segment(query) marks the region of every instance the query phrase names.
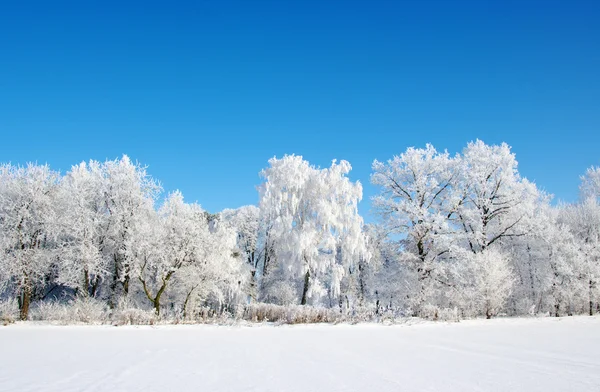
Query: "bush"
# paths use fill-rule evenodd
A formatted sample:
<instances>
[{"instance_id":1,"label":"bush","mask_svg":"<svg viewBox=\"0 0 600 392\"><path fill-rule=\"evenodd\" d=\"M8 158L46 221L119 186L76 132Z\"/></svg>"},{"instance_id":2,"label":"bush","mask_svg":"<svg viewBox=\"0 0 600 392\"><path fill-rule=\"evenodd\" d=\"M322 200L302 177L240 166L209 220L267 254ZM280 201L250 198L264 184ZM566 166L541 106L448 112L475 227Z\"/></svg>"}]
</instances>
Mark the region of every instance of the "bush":
<instances>
[{"instance_id":1,"label":"bush","mask_svg":"<svg viewBox=\"0 0 600 392\"><path fill-rule=\"evenodd\" d=\"M117 326L124 325L153 325L157 323L158 319L154 310L145 310L137 308L131 307L125 308L120 308L114 311L111 318L112 324Z\"/></svg>"},{"instance_id":2,"label":"bush","mask_svg":"<svg viewBox=\"0 0 600 392\"><path fill-rule=\"evenodd\" d=\"M104 322L108 319L108 307L104 302L91 298L79 298L70 302L67 308L68 313L72 320L85 323Z\"/></svg>"},{"instance_id":3,"label":"bush","mask_svg":"<svg viewBox=\"0 0 600 392\"><path fill-rule=\"evenodd\" d=\"M35 303L30 312L30 319L37 321L43 321L58 322L62 324L81 323L102 323L108 321L108 310L106 305L101 301L91 298L77 298L66 303L54 302L41 302Z\"/></svg>"},{"instance_id":4,"label":"bush","mask_svg":"<svg viewBox=\"0 0 600 392\"><path fill-rule=\"evenodd\" d=\"M287 324L312 323L330 323L340 321L341 315L337 310L319 307L295 305L284 306L264 303L248 304L242 316L244 320L256 322L271 322Z\"/></svg>"},{"instance_id":5,"label":"bush","mask_svg":"<svg viewBox=\"0 0 600 392\"><path fill-rule=\"evenodd\" d=\"M31 308L29 312L29 319L36 321L50 321L68 323L69 321L68 312L65 305L57 302L37 302L32 304Z\"/></svg>"},{"instance_id":6,"label":"bush","mask_svg":"<svg viewBox=\"0 0 600 392\"><path fill-rule=\"evenodd\" d=\"M299 295L296 288L292 287L289 283L282 281L274 281L267 285L265 289L265 296L261 299L268 302L266 303L274 304L282 306L292 306L296 302Z\"/></svg>"},{"instance_id":7,"label":"bush","mask_svg":"<svg viewBox=\"0 0 600 392\"><path fill-rule=\"evenodd\" d=\"M0 324L7 325L13 323L18 319L19 315L19 310L17 302L14 298L9 299L0 301Z\"/></svg>"},{"instance_id":8,"label":"bush","mask_svg":"<svg viewBox=\"0 0 600 392\"><path fill-rule=\"evenodd\" d=\"M457 308L440 308L432 304L428 304L423 307L421 317L428 320L439 321L452 321L459 322L460 318L459 312Z\"/></svg>"},{"instance_id":9,"label":"bush","mask_svg":"<svg viewBox=\"0 0 600 392\"><path fill-rule=\"evenodd\" d=\"M391 308L381 309L377 312L374 307L359 307L342 310L338 307L329 308L305 305L279 305L267 303L252 303L235 309L218 311L208 306L195 307L184 319L180 309L174 308L163 311L160 317L156 315L154 309L141 309L137 303L125 300L121 301L116 309L109 309L105 302L94 298L76 298L65 303L56 301L41 301L33 304L30 313L30 319L36 321L44 321L62 324L71 324L82 323L91 324L134 325L177 324L211 324L230 325L240 321L257 322L269 322L277 324L348 323L372 322L388 324L411 322L417 322L421 319L437 321L459 321L460 315L456 308L444 308L429 304L424 306L420 318L410 318L410 309ZM18 307L15 299L0 302L0 321L4 324L11 323L18 319Z\"/></svg>"}]
</instances>

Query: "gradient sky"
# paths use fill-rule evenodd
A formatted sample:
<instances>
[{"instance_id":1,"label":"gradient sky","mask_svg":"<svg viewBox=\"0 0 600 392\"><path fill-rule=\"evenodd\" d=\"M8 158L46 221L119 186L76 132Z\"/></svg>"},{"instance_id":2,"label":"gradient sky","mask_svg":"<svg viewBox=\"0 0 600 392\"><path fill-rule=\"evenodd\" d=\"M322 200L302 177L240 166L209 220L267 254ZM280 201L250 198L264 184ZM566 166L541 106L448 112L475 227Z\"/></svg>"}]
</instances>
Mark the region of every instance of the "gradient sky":
<instances>
[{"instance_id":1,"label":"gradient sky","mask_svg":"<svg viewBox=\"0 0 600 392\"><path fill-rule=\"evenodd\" d=\"M577 198L578 177L590 165L600 165L600 1L414 1L366 2L285 1L135 2L47 1L5 1L0 4L0 162L24 163L34 160L64 172L81 160L115 158L124 153L145 164L166 190L180 189L188 201L199 201L209 212L257 202L258 173L271 157L295 152L317 165L327 166L333 158L349 160L353 166L351 177L362 182L366 190L361 212L369 212L369 197L377 191L368 183L372 159L386 160L410 147L428 144L455 153L477 137L490 144L504 141L513 146L522 174L561 200L572 201Z\"/></svg>"}]
</instances>

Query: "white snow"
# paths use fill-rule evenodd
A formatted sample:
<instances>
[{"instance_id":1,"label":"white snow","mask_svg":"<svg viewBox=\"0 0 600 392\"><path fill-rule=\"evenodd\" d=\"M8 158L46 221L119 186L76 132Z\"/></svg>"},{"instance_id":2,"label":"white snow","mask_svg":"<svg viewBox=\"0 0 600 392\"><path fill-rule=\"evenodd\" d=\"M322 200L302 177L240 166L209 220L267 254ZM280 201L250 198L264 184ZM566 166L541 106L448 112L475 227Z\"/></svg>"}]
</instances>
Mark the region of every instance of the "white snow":
<instances>
[{"instance_id":1,"label":"white snow","mask_svg":"<svg viewBox=\"0 0 600 392\"><path fill-rule=\"evenodd\" d=\"M474 320L452 324L430 323L408 326L361 325L255 326L170 326L148 327L72 326L46 326L19 324L0 328L0 391L62 391L219 391L458 391L462 392L477 391L600 391L600 317L572 317L566 318Z\"/></svg>"}]
</instances>

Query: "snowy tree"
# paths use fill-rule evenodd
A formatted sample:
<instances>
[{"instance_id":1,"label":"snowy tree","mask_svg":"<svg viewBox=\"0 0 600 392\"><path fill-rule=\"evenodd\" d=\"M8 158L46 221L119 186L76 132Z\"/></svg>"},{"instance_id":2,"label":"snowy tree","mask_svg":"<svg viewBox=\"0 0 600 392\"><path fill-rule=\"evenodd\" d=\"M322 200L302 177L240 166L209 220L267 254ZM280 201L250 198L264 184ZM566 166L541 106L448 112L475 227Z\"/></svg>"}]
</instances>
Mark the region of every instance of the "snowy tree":
<instances>
[{"instance_id":1,"label":"snowy tree","mask_svg":"<svg viewBox=\"0 0 600 392\"><path fill-rule=\"evenodd\" d=\"M265 260L261 256L261 249L259 245L260 221L260 211L258 207L251 205L243 206L237 209L226 209L221 212L221 218L224 223L237 233L237 248L243 258L248 264L250 268L250 292L251 298L256 299L257 295L256 290L256 277L261 260Z\"/></svg>"},{"instance_id":2,"label":"snowy tree","mask_svg":"<svg viewBox=\"0 0 600 392\"><path fill-rule=\"evenodd\" d=\"M587 309L589 314L592 315L595 309L595 305L600 306L600 210L600 203L594 198L588 198L576 205L568 206L562 213L561 220L569 227L574 239L580 253L580 264L577 269L580 271L579 277L586 287L587 293Z\"/></svg>"},{"instance_id":3,"label":"snowy tree","mask_svg":"<svg viewBox=\"0 0 600 392\"><path fill-rule=\"evenodd\" d=\"M28 316L30 304L39 290L44 290L52 266L62 245L59 240L62 229L57 211L57 206L60 182L60 176L46 165L29 164L25 167L5 165L0 166L0 278L8 280L14 286L20 309L20 319L25 320Z\"/></svg>"},{"instance_id":4,"label":"snowy tree","mask_svg":"<svg viewBox=\"0 0 600 392\"><path fill-rule=\"evenodd\" d=\"M332 296L339 296L340 282L346 270L346 264L351 262L365 250L362 232L362 219L357 212L357 205L362 196L362 188L360 183L353 183L346 176L352 167L347 161L333 162L330 168L320 169L312 166L301 157L291 155L280 159L272 158L269 162L270 166L261 173L266 182L261 186L260 208L265 216L271 217L272 221L268 223L277 262L277 271L271 274L282 281L288 280L300 289L300 304L306 304L310 297L321 297L328 291L324 285L328 285ZM342 253L343 257L338 257L338 252Z\"/></svg>"},{"instance_id":5,"label":"snowy tree","mask_svg":"<svg viewBox=\"0 0 600 392\"><path fill-rule=\"evenodd\" d=\"M380 269L383 258L382 254L384 246L381 242L386 241L387 237L385 231L380 225L368 224L363 226L363 233L365 244L365 250L358 258L354 258L353 262L347 263L348 269L341 282L340 287L348 310L362 310L375 304L375 299L379 293L375 293L377 289L376 275ZM342 256L340 252L337 256Z\"/></svg>"},{"instance_id":6,"label":"snowy tree","mask_svg":"<svg viewBox=\"0 0 600 392\"><path fill-rule=\"evenodd\" d=\"M98 293L102 280L109 276L109 259L104 252L108 244L109 213L104 192L105 178L102 165L96 161L90 161L88 165L85 161L73 167L62 182L63 199L65 203L64 216L69 223L65 239L67 246L64 250L59 272L59 281L64 284L77 290L78 295L95 297Z\"/></svg>"},{"instance_id":7,"label":"snowy tree","mask_svg":"<svg viewBox=\"0 0 600 392\"><path fill-rule=\"evenodd\" d=\"M424 149L410 148L404 153L385 163L374 161L373 166L372 183L381 187L381 194L373 199L373 204L384 225L390 234L396 237L404 251L403 258L411 267L411 271L415 274L417 289L413 296L412 304L417 314L439 284L449 286L440 270L440 262L448 252L453 238L453 229L451 222L461 202L460 195L456 191L457 181L461 173L457 170L459 162L457 158L451 158L447 152L438 153L433 146L427 145Z\"/></svg>"},{"instance_id":8,"label":"snowy tree","mask_svg":"<svg viewBox=\"0 0 600 392\"><path fill-rule=\"evenodd\" d=\"M577 241L566 225L557 222L548 228L551 231L546 238L546 243L549 253L547 258L550 271L550 278L547 285L549 294L553 304L551 312L557 317L565 313L572 315L574 305L578 299L585 296L585 285L578 277L585 272L583 256L579 251L577 245Z\"/></svg>"},{"instance_id":9,"label":"snowy tree","mask_svg":"<svg viewBox=\"0 0 600 392\"><path fill-rule=\"evenodd\" d=\"M128 295L131 277L131 266L128 257L127 244L139 219L144 219L154 208L154 202L161 189L157 182L152 179L146 172L146 168L138 164L133 164L126 155L119 160L106 161L102 166L104 180L102 190L108 218L106 226L107 245L105 251L110 260L111 280L109 287L110 304L114 307L120 298Z\"/></svg>"},{"instance_id":10,"label":"snowy tree","mask_svg":"<svg viewBox=\"0 0 600 392\"><path fill-rule=\"evenodd\" d=\"M548 203L541 203L534 212L534 218L531 222L531 235L513 238L505 252L510 255L513 260L513 268L518 278L513 293L513 300L514 312L518 314L538 312L548 312L556 316L563 314L572 314L574 304L579 301L582 293L582 285L578 277L578 270L581 264L581 255L576 245L576 241L568 226L560 218L564 211L563 207L553 207Z\"/></svg>"},{"instance_id":11,"label":"snowy tree","mask_svg":"<svg viewBox=\"0 0 600 392\"><path fill-rule=\"evenodd\" d=\"M237 238L237 232L227 225L219 221L218 215L209 219L208 214L204 214L203 219L198 219L199 226L196 238L197 243L195 249L194 261L183 266L181 273L176 275L176 289L183 301L182 308L184 317L188 317L203 307L211 308L214 312L233 311L246 293L242 290L246 285L249 273L246 262L235 253Z\"/></svg>"},{"instance_id":12,"label":"snowy tree","mask_svg":"<svg viewBox=\"0 0 600 392\"><path fill-rule=\"evenodd\" d=\"M505 239L523 236L529 233L527 224L540 197L539 193L535 185L520 176L517 170L517 161L509 146L504 143L499 146L489 146L478 140L467 145L463 152L462 184L466 197L459 211L461 223L468 246L474 253L482 251L494 243Z\"/></svg>"},{"instance_id":13,"label":"snowy tree","mask_svg":"<svg viewBox=\"0 0 600 392\"><path fill-rule=\"evenodd\" d=\"M511 293L515 280L514 274L507 256L495 249L491 248L487 248L481 252L474 254L465 253L466 261L468 264L468 269L471 275L469 279L470 283L472 283L471 290L462 287L463 293L467 295L467 300L473 302L475 307L479 312L484 314L488 319L502 311Z\"/></svg>"},{"instance_id":14,"label":"snowy tree","mask_svg":"<svg viewBox=\"0 0 600 392\"><path fill-rule=\"evenodd\" d=\"M141 285L145 295L159 316L161 307L161 299L176 274L187 265L197 262L198 248L201 244L201 240L206 237L208 230L204 216L204 211L196 204L185 204L181 192L174 192L168 196L164 203L157 212L149 212L145 219L140 219L128 240L126 244L127 256L132 262L132 269Z\"/></svg>"},{"instance_id":15,"label":"snowy tree","mask_svg":"<svg viewBox=\"0 0 600 392\"><path fill-rule=\"evenodd\" d=\"M366 263L360 263L357 276L359 304L373 306L376 316L384 310L393 312L400 309L405 304L404 299L412 294L413 286L407 283L407 277L412 272L407 268L410 264L405 263L397 241L391 238L387 229L382 224L367 224L364 229L370 261Z\"/></svg>"},{"instance_id":16,"label":"snowy tree","mask_svg":"<svg viewBox=\"0 0 600 392\"><path fill-rule=\"evenodd\" d=\"M580 193L580 199L583 200L590 198L600 198L600 167L589 167L586 172L585 175L581 176Z\"/></svg>"}]
</instances>

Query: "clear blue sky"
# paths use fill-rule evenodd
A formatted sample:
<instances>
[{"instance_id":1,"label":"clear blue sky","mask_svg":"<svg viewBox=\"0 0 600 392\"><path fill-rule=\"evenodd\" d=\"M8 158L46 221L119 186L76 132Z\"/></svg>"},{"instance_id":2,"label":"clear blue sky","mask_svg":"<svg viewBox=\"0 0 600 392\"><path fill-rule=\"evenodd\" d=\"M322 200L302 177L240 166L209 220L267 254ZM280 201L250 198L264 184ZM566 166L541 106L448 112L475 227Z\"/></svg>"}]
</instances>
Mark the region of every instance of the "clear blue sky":
<instances>
[{"instance_id":1,"label":"clear blue sky","mask_svg":"<svg viewBox=\"0 0 600 392\"><path fill-rule=\"evenodd\" d=\"M523 174L560 199L574 201L580 176L589 165L600 165L600 1L492 1L288 2L284 1L141 2L54 2L4 1L0 6L0 161L47 163L63 172L82 160L115 158L124 153L149 166L149 171L169 190L180 189L189 201L197 200L210 211L257 202L258 173L271 156L298 153L317 165L326 166L333 158L350 160L354 168L351 176L365 185L364 214L369 210L368 198L376 191L368 184L372 159L386 160L412 146L423 146L428 142L456 153L469 141L478 138L490 144L504 141L513 146Z\"/></svg>"}]
</instances>

